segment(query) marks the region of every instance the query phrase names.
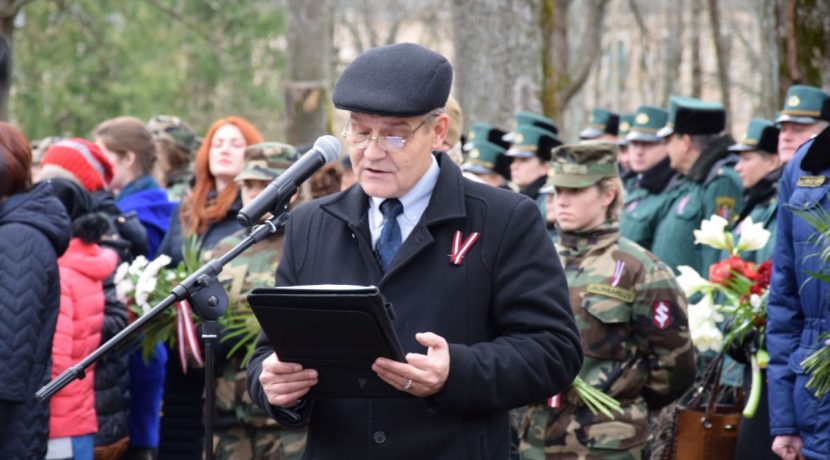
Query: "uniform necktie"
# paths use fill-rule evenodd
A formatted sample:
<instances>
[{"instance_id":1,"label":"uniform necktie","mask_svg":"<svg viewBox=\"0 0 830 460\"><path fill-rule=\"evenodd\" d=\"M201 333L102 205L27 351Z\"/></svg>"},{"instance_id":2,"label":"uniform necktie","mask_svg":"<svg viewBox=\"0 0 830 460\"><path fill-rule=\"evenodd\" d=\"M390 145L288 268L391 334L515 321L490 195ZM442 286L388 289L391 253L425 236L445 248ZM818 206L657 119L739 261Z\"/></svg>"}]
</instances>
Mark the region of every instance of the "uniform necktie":
<instances>
[{"instance_id":1,"label":"uniform necktie","mask_svg":"<svg viewBox=\"0 0 830 460\"><path fill-rule=\"evenodd\" d=\"M396 218L403 212L403 205L397 198L383 200L379 207L383 217L383 225L381 233L376 245L376 253L381 270L385 273L390 265L402 243L402 236L400 228Z\"/></svg>"}]
</instances>

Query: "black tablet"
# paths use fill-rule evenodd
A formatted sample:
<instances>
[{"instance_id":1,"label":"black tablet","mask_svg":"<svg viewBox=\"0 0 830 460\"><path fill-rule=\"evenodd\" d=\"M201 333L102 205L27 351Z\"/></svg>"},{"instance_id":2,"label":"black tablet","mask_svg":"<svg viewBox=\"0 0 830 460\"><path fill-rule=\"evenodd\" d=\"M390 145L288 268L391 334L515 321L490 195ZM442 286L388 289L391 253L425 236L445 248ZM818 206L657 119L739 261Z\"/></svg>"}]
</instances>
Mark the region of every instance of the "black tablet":
<instances>
[{"instance_id":1,"label":"black tablet","mask_svg":"<svg viewBox=\"0 0 830 460\"><path fill-rule=\"evenodd\" d=\"M394 315L391 305L387 303L377 287L369 286L318 285L254 289L247 299L264 332L281 361L301 363L304 368L317 370L319 374L318 384L309 391L308 398L342 398L411 397L407 394L381 380L370 368L377 357L383 357L404 362L404 354L391 322Z\"/></svg>"}]
</instances>

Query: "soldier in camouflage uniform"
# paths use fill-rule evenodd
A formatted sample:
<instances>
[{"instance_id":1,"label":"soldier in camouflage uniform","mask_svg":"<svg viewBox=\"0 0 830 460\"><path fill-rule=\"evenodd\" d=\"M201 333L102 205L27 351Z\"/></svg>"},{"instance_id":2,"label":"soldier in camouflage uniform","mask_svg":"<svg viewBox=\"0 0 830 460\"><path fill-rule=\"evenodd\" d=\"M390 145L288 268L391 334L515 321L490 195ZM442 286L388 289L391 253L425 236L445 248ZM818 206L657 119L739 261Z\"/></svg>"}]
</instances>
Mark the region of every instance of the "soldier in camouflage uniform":
<instances>
[{"instance_id":1,"label":"soldier in camouflage uniform","mask_svg":"<svg viewBox=\"0 0 830 460\"><path fill-rule=\"evenodd\" d=\"M592 414L572 389L559 397L559 406L553 409L548 403L531 406L522 426L522 450L525 459L639 459L649 435L648 415L678 398L692 384L695 374L694 353L687 324L686 299L671 270L637 244L619 236L618 215L623 202L622 187L616 163L616 145L606 142L590 142L585 144L561 146L555 150L546 188L553 189L556 218L560 231L560 239L556 246L567 275L571 304L580 332L585 361L579 375L584 381L618 400L624 412L611 418L601 414Z\"/></svg>"},{"instance_id":2,"label":"soldier in camouflage uniform","mask_svg":"<svg viewBox=\"0 0 830 460\"><path fill-rule=\"evenodd\" d=\"M147 122L147 128L152 134L155 142L158 156L153 175L156 180L168 193L168 198L172 201L181 201L190 191L193 168L192 160L201 142L199 136L184 122L179 117L168 115L156 115Z\"/></svg>"},{"instance_id":3,"label":"soldier in camouflage uniform","mask_svg":"<svg viewBox=\"0 0 830 460\"><path fill-rule=\"evenodd\" d=\"M238 351L228 359L227 354L236 342L231 340L221 342L217 348L216 412L217 416L214 437L214 449L217 460L247 460L252 459L285 460L299 459L302 455L306 433L305 429L285 429L249 399L245 378L244 362L245 349ZM245 308L247 295L253 288L274 286L276 268L282 254L284 234L279 232L256 245L225 266L219 278L227 290L231 308ZM272 142L249 146L245 152L245 164L242 171L235 179L241 184L243 204L247 204L270 182L289 167L296 157L296 152L290 145ZM225 238L212 250L203 254L207 260L224 254L245 238L246 234L243 230Z\"/></svg>"}]
</instances>

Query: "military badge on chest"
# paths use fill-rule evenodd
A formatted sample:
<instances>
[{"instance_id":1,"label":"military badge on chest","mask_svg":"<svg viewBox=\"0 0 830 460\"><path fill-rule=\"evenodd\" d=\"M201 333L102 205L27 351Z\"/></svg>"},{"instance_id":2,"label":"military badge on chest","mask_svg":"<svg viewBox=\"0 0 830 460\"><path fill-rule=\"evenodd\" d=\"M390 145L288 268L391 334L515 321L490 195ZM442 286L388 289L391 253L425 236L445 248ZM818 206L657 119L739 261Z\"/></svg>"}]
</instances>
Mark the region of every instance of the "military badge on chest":
<instances>
[{"instance_id":1,"label":"military badge on chest","mask_svg":"<svg viewBox=\"0 0 830 460\"><path fill-rule=\"evenodd\" d=\"M733 216L736 202L735 198L728 196L719 196L715 198L716 210L716 214L723 218L730 221Z\"/></svg>"},{"instance_id":2,"label":"military badge on chest","mask_svg":"<svg viewBox=\"0 0 830 460\"><path fill-rule=\"evenodd\" d=\"M672 324L673 320L671 309L671 302L662 300L660 301L655 301L652 305L652 321L654 326L659 329L664 330L668 328Z\"/></svg>"},{"instance_id":3,"label":"military badge on chest","mask_svg":"<svg viewBox=\"0 0 830 460\"><path fill-rule=\"evenodd\" d=\"M688 205L691 198L691 195L684 195L678 202L677 209L677 213L678 215L682 215L687 206Z\"/></svg>"}]
</instances>

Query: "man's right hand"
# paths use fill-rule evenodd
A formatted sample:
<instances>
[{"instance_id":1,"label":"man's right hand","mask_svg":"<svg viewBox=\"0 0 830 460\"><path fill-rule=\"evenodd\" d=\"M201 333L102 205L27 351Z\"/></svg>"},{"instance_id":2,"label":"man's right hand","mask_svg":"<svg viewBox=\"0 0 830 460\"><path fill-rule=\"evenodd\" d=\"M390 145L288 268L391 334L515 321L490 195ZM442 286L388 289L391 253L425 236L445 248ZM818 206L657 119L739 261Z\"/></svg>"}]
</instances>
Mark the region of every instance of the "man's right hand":
<instances>
[{"instance_id":1,"label":"man's right hand","mask_svg":"<svg viewBox=\"0 0 830 460\"><path fill-rule=\"evenodd\" d=\"M802 443L800 436L784 435L779 435L774 438L772 445L772 451L782 459L785 460L795 460L802 459L801 453Z\"/></svg>"},{"instance_id":2,"label":"man's right hand","mask_svg":"<svg viewBox=\"0 0 830 460\"><path fill-rule=\"evenodd\" d=\"M281 362L273 352L269 357L262 362L259 380L270 404L278 407L289 408L293 406L308 392L310 388L318 382L318 374L316 370L310 369L303 369L301 364Z\"/></svg>"}]
</instances>

